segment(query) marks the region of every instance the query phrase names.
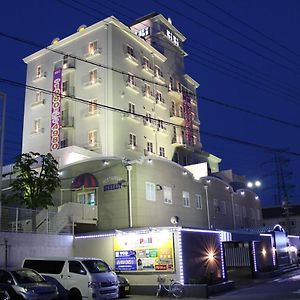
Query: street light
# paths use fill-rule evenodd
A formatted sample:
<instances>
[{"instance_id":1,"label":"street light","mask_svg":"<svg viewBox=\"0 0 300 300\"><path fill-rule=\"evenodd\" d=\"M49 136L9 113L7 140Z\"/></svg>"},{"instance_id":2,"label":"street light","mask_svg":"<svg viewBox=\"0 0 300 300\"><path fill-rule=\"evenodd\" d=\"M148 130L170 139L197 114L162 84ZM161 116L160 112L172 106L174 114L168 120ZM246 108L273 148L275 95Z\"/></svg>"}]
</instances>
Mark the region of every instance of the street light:
<instances>
[{"instance_id":1,"label":"street light","mask_svg":"<svg viewBox=\"0 0 300 300\"><path fill-rule=\"evenodd\" d=\"M250 188L256 188L261 187L261 181L257 180L256 179L253 183L252 181L247 182L247 187Z\"/></svg>"}]
</instances>

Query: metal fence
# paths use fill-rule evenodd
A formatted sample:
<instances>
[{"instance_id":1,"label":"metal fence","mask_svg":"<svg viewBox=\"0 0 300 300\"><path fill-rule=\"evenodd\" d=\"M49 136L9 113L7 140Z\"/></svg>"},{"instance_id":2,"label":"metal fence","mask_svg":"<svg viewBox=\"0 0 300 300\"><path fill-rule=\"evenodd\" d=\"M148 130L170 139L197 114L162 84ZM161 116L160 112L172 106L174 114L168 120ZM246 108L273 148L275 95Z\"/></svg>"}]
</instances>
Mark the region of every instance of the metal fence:
<instances>
[{"instance_id":1,"label":"metal fence","mask_svg":"<svg viewBox=\"0 0 300 300\"><path fill-rule=\"evenodd\" d=\"M1 206L0 202L0 231L11 232L35 233L52 234L74 234L74 221L72 217L68 217L62 218L58 216L58 212L53 209L45 210L35 210L20 208Z\"/></svg>"}]
</instances>

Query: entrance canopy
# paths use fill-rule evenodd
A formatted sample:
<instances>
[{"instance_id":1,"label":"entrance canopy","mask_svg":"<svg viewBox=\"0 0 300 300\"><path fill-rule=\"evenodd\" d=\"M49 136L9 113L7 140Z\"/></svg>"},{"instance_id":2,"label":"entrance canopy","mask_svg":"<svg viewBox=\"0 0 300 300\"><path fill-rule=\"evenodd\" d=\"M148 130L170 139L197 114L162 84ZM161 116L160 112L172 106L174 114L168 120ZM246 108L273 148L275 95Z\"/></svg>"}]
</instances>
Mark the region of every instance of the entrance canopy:
<instances>
[{"instance_id":1,"label":"entrance canopy","mask_svg":"<svg viewBox=\"0 0 300 300\"><path fill-rule=\"evenodd\" d=\"M72 180L71 189L73 190L81 188L94 188L98 187L98 182L94 175L93 175L89 173L83 173L76 177L75 177L73 181Z\"/></svg>"}]
</instances>

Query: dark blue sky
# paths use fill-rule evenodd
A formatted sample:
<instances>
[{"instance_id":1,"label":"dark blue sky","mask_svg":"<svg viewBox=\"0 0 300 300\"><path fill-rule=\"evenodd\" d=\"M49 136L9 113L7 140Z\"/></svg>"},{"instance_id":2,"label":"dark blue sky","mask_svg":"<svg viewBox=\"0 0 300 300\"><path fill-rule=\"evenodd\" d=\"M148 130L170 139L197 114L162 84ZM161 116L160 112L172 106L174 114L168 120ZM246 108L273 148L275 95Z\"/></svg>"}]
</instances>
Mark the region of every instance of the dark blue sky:
<instances>
[{"instance_id":1,"label":"dark blue sky","mask_svg":"<svg viewBox=\"0 0 300 300\"><path fill-rule=\"evenodd\" d=\"M290 197L291 203L300 203L300 190L297 186L300 164L299 116L300 110L300 43L299 36L300 20L299 16L300 1L294 0L281 1L277 0L218 0L148 1L56 0L35 0L19 1L6 1L1 4L0 31L46 46L56 37L62 38L75 32L81 24L90 25L112 14L126 24L130 24L137 18L154 11L161 13L166 17L171 17L173 23L187 38L185 49L189 54L186 60L186 72L201 84L198 90L199 114L203 133L201 137L204 149L222 158L221 169L233 169L237 174L245 175L250 179L261 179L263 186L258 192L261 197L264 207L274 205L276 190L275 163L266 163L274 160L274 155L262 148L234 142L229 138L273 148L279 148L295 154L283 153L281 158L290 162L282 164L283 169L294 172L292 178L285 177L286 181L296 186ZM12 163L16 154L21 151L24 90L0 82L0 91L6 92L8 97L6 138L4 157L4 163ZM5 38L0 34L0 77L25 83L26 71L22 58L38 50L38 48ZM289 125L261 118L258 114L265 115L291 124ZM230 105L254 112L256 116L230 107ZM214 103L211 99L224 103L226 106ZM224 138L212 137L212 133Z\"/></svg>"}]
</instances>

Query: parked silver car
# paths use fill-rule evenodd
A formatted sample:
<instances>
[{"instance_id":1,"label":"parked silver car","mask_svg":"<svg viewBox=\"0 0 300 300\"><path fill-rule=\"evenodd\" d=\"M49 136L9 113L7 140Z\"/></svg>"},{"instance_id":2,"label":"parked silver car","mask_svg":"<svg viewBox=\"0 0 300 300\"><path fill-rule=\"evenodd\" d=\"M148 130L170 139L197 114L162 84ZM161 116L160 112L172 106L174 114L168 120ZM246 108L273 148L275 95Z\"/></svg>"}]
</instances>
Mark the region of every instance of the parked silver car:
<instances>
[{"instance_id":1,"label":"parked silver car","mask_svg":"<svg viewBox=\"0 0 300 300\"><path fill-rule=\"evenodd\" d=\"M58 291L56 286L47 282L39 273L35 271L30 269L22 268L23 269L9 270L0 269L0 289L5 290L9 295L11 299L15 299L17 300L21 299L32 300L53 300L58 298Z\"/></svg>"}]
</instances>

